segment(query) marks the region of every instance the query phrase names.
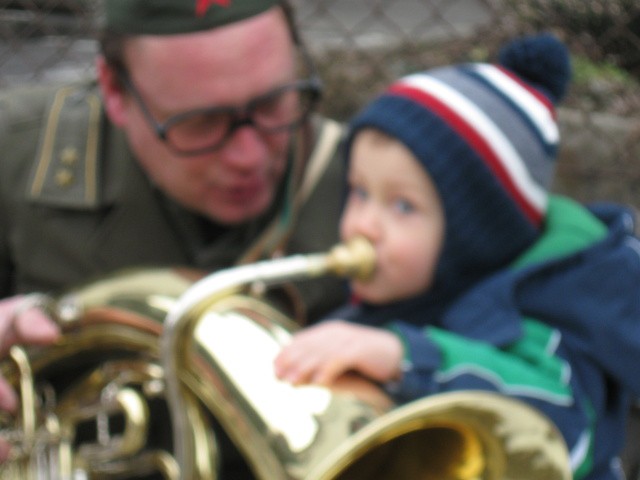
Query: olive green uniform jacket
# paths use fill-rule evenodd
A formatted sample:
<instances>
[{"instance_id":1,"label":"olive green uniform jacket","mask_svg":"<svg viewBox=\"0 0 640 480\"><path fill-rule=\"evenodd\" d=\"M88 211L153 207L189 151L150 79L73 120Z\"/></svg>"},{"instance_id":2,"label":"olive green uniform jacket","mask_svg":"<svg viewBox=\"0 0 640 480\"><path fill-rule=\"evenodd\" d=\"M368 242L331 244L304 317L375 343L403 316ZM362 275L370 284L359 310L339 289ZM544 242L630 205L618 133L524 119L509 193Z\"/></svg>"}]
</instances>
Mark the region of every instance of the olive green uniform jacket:
<instances>
[{"instance_id":1,"label":"olive green uniform jacket","mask_svg":"<svg viewBox=\"0 0 640 480\"><path fill-rule=\"evenodd\" d=\"M233 229L215 225L172 202L151 184L130 152L124 134L107 122L95 82L90 81L64 87L34 87L0 93L0 297L22 292L41 291L57 293L109 273L132 267L188 266L207 273L232 266L245 256L251 261L275 254L324 251L337 241L337 224L343 196L343 163L337 154L342 128L335 122L317 118L301 133L309 146L298 163L290 159L289 179L279 195L277 205L261 218ZM319 315L343 301L344 291L342 283L332 278L318 281L302 281L297 290L311 317Z\"/></svg>"}]
</instances>

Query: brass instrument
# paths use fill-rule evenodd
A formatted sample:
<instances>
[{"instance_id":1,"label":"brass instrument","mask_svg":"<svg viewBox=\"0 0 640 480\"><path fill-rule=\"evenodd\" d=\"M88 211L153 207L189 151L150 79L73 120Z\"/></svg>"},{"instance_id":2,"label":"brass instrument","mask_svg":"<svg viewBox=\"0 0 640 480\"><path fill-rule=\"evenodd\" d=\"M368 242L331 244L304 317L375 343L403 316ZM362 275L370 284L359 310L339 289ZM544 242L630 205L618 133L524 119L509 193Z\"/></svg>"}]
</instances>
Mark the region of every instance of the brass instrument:
<instances>
[{"instance_id":1,"label":"brass instrument","mask_svg":"<svg viewBox=\"0 0 640 480\"><path fill-rule=\"evenodd\" d=\"M232 442L257 480L448 479L558 480L571 478L566 447L558 431L544 416L520 402L487 392L465 392L437 395L396 407L378 387L356 376L346 376L330 388L288 385L274 378L272 361L296 328L290 319L251 292L258 286L273 285L294 279L330 274L366 278L374 268L374 257L370 245L359 241L335 247L330 253L287 257L229 269L198 279L181 270L145 270L109 277L51 301L48 311L60 324L65 335L51 347L23 349L15 346L0 366L3 374L20 392L22 412L15 418L0 419L0 435L13 444L11 459L0 467L1 479L130 479L153 478L199 480L219 478L220 453L216 422Z\"/></svg>"}]
</instances>

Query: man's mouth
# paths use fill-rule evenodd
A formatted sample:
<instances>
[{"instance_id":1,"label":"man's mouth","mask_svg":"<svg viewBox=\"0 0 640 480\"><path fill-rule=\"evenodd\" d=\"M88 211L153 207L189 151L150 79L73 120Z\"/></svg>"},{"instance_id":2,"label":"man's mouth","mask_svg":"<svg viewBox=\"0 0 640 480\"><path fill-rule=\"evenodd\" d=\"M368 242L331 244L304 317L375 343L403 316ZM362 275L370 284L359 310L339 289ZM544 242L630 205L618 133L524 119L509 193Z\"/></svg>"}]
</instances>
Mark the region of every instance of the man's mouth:
<instances>
[{"instance_id":1,"label":"man's mouth","mask_svg":"<svg viewBox=\"0 0 640 480\"><path fill-rule=\"evenodd\" d=\"M236 202L241 202L243 203L248 202L257 197L261 196L265 189L265 182L261 180L252 180L254 181L244 182L240 184L235 184L223 190L223 194L229 201Z\"/></svg>"}]
</instances>

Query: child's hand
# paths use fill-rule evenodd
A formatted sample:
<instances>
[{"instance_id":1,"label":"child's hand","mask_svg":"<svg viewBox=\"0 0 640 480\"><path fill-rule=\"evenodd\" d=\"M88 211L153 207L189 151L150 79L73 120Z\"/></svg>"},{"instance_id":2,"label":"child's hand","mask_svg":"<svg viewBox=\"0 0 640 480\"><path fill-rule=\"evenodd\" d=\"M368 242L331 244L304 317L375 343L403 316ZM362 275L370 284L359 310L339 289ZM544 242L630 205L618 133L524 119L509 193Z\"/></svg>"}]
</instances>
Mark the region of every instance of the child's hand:
<instances>
[{"instance_id":1,"label":"child's hand","mask_svg":"<svg viewBox=\"0 0 640 480\"><path fill-rule=\"evenodd\" d=\"M328 385L332 383L340 376L349 371L355 371L375 381L386 382L399 379L401 373L400 366L403 355L403 347L399 338L388 330L354 324L337 320L322 323L302 330L294 335L291 343L283 348L275 360L275 371L278 378L295 384L310 383Z\"/></svg>"}]
</instances>

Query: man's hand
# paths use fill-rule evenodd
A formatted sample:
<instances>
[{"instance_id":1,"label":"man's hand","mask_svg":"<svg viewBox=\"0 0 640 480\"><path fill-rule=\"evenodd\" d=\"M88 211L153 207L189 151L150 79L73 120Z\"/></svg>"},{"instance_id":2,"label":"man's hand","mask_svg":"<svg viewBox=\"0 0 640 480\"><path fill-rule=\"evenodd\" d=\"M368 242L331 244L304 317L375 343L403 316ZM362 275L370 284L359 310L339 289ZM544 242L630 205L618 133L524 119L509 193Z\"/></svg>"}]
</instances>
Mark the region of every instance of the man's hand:
<instances>
[{"instance_id":1,"label":"man's hand","mask_svg":"<svg viewBox=\"0 0 640 480\"><path fill-rule=\"evenodd\" d=\"M35 345L44 345L49 344L56 340L60 334L58 326L43 311L38 308L33 296L15 296L0 301L0 357L5 357L11 346L16 344ZM0 409L11 412L16 412L18 403L17 395L3 377L0 375ZM0 463L6 459L9 453L9 445L0 438Z\"/></svg>"}]
</instances>

